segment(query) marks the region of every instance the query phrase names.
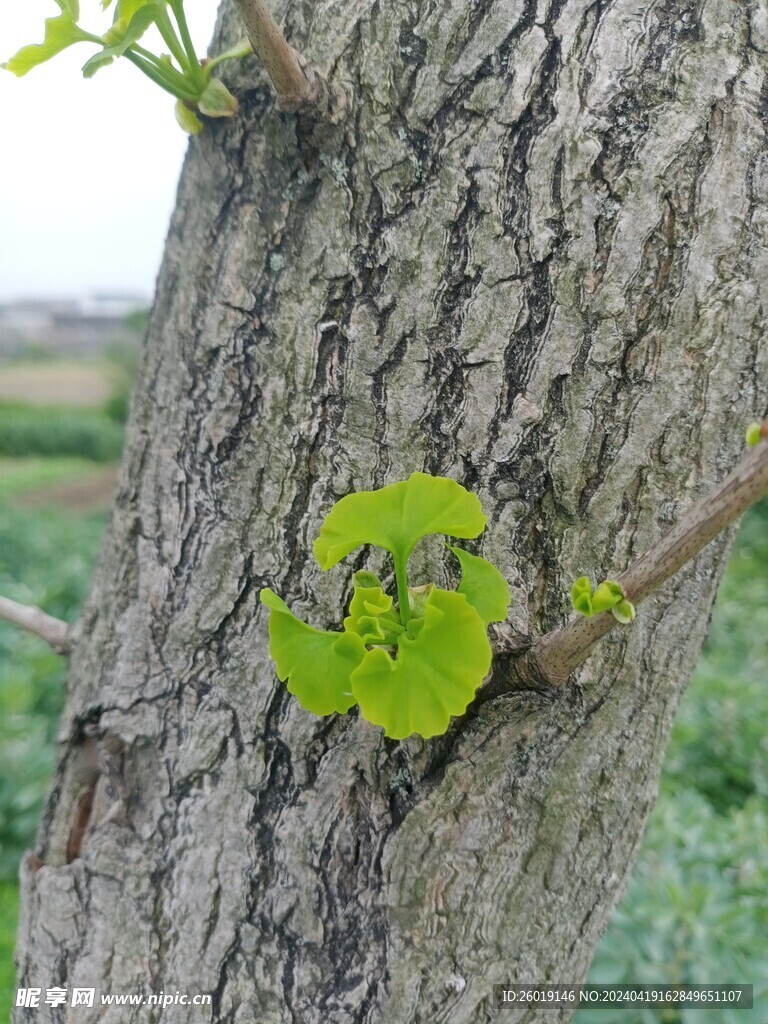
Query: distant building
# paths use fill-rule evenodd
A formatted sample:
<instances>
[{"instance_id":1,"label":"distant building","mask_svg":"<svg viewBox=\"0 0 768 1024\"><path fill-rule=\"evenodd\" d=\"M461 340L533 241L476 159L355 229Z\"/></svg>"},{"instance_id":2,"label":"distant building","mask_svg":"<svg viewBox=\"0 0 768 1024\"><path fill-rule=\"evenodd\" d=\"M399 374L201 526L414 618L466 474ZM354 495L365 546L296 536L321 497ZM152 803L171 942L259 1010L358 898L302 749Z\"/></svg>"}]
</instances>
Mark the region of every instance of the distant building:
<instances>
[{"instance_id":1,"label":"distant building","mask_svg":"<svg viewBox=\"0 0 768 1024\"><path fill-rule=\"evenodd\" d=\"M143 294L95 292L77 299L58 300L30 298L0 303L0 356L23 354L25 349L42 349L53 354L96 355L111 344L136 342L136 337L126 324L126 317L149 306L149 299Z\"/></svg>"}]
</instances>

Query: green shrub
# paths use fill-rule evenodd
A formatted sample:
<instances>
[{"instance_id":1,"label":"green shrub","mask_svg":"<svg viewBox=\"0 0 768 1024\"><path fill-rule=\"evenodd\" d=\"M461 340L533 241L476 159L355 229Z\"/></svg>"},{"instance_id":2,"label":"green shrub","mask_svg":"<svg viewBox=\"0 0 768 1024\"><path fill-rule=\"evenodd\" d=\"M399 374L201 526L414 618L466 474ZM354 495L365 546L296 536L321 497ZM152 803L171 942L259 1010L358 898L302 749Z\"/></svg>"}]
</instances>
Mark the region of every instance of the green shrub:
<instances>
[{"instance_id":1,"label":"green shrub","mask_svg":"<svg viewBox=\"0 0 768 1024\"><path fill-rule=\"evenodd\" d=\"M621 1011L621 1024L700 1024L704 1019L719 1024L764 1024L763 1006L768 1005L768 764L765 722L768 716L768 501L746 514L721 586L703 656L679 708L662 777L660 800L651 816L627 894L614 915L595 956L589 975L590 982L623 983L743 982L754 984L754 1010ZM574 1017L574 1024L606 1024L605 1011L581 1010Z\"/></svg>"},{"instance_id":2,"label":"green shrub","mask_svg":"<svg viewBox=\"0 0 768 1024\"><path fill-rule=\"evenodd\" d=\"M727 815L717 814L696 789L663 794L652 816L626 896L615 913L590 970L589 982L611 984L752 983L755 1012L768 1002L768 866L762 853L768 846L768 813L764 802L754 797ZM621 1010L621 1024L698 1024L705 1019L722 1024L748 1024L765 1019L747 1011L723 1009L703 1011ZM606 1024L605 1010L580 1010L574 1017L574 1024Z\"/></svg>"},{"instance_id":3,"label":"green shrub","mask_svg":"<svg viewBox=\"0 0 768 1024\"><path fill-rule=\"evenodd\" d=\"M102 462L117 460L122 446L122 429L101 410L36 407L20 405L0 404L0 456L70 456L75 455Z\"/></svg>"},{"instance_id":4,"label":"green shrub","mask_svg":"<svg viewBox=\"0 0 768 1024\"><path fill-rule=\"evenodd\" d=\"M19 895L17 883L0 882L0 1011L3 1015L2 1020L7 1019L14 1001L15 985L15 966L13 960L13 953L15 942L15 926L18 916Z\"/></svg>"}]
</instances>

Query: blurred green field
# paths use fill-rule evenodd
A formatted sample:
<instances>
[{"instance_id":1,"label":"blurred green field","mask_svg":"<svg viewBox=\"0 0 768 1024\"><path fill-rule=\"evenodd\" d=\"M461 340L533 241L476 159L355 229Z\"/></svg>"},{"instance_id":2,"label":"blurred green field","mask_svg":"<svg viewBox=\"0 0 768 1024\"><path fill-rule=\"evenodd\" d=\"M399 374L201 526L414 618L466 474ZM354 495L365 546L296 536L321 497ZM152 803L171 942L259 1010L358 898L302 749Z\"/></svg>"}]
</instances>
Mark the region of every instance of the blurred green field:
<instances>
[{"instance_id":1,"label":"blurred green field","mask_svg":"<svg viewBox=\"0 0 768 1024\"><path fill-rule=\"evenodd\" d=\"M87 482L102 473L102 467L90 460L78 456L54 458L39 456L33 456L24 458L0 456L0 500L8 499L20 494L27 497L44 488L63 482Z\"/></svg>"},{"instance_id":2,"label":"blurred green field","mask_svg":"<svg viewBox=\"0 0 768 1024\"><path fill-rule=\"evenodd\" d=\"M768 748L765 725L768 716L768 506L765 501L746 516L721 587L703 657L679 711L665 767L660 797L651 819L629 889L598 950L589 976L593 982L743 982L755 984L755 1011L621 1011L621 1024L765 1024L768 1001ZM10 457L0 449L0 593L72 621L83 601L105 521L108 496L103 464L71 454ZM24 849L33 845L36 825L52 769L57 718L62 707L64 662L36 640L0 621L0 1018L10 1008L15 981L11 956L17 915L17 864ZM615 1018L603 1011L581 1010L574 1017L575 1024L603 1024ZM45 495L57 495L54 506L44 504ZM91 501L74 501L76 494L87 494Z\"/></svg>"}]
</instances>

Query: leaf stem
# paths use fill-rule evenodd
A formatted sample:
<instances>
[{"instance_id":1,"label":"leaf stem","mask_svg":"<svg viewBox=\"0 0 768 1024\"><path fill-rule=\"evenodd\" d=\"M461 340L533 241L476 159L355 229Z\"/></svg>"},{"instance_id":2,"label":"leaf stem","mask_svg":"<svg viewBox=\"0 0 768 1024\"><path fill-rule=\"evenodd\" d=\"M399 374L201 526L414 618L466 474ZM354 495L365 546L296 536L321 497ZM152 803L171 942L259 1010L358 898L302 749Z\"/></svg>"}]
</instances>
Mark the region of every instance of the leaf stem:
<instances>
[{"instance_id":1,"label":"leaf stem","mask_svg":"<svg viewBox=\"0 0 768 1024\"><path fill-rule=\"evenodd\" d=\"M178 98L184 100L197 101L199 95L189 83L188 79L184 75L172 68L167 68L157 63L157 58L141 47L134 46L125 51L124 56L149 78L166 91Z\"/></svg>"},{"instance_id":2,"label":"leaf stem","mask_svg":"<svg viewBox=\"0 0 768 1024\"><path fill-rule=\"evenodd\" d=\"M238 44L208 60L206 67L207 72L211 72L216 66L225 61L233 59L240 59L250 55L254 52L252 45L248 39L244 37Z\"/></svg>"},{"instance_id":3,"label":"leaf stem","mask_svg":"<svg viewBox=\"0 0 768 1024\"><path fill-rule=\"evenodd\" d=\"M188 59L190 72L200 85L204 85L205 79L189 30L184 11L183 0L169 0L169 4L177 22L182 43Z\"/></svg>"},{"instance_id":4,"label":"leaf stem","mask_svg":"<svg viewBox=\"0 0 768 1024\"><path fill-rule=\"evenodd\" d=\"M403 556L393 556L395 572L400 622L405 629L411 617L407 578L407 567L408 555Z\"/></svg>"},{"instance_id":5,"label":"leaf stem","mask_svg":"<svg viewBox=\"0 0 768 1024\"><path fill-rule=\"evenodd\" d=\"M188 60L183 47L180 43L166 10L162 14L156 21L157 27L164 41L181 68L188 68Z\"/></svg>"}]
</instances>

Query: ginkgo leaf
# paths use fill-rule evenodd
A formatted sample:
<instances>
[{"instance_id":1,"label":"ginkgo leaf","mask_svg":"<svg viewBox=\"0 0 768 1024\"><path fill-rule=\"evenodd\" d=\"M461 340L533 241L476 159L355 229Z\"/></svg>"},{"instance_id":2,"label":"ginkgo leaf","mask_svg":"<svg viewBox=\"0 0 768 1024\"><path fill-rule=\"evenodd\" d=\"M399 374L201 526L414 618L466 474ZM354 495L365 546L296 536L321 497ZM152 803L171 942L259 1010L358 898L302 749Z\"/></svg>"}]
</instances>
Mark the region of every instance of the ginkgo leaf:
<instances>
[{"instance_id":1,"label":"ginkgo leaf","mask_svg":"<svg viewBox=\"0 0 768 1024\"><path fill-rule=\"evenodd\" d=\"M611 610L613 615L620 624L628 624L632 622L637 614L634 606L628 599L621 599Z\"/></svg>"},{"instance_id":2,"label":"ginkgo leaf","mask_svg":"<svg viewBox=\"0 0 768 1024\"><path fill-rule=\"evenodd\" d=\"M624 597L623 591L620 585L616 581L607 580L599 585L592 596L592 606L593 614L597 614L604 611L610 610L616 606Z\"/></svg>"},{"instance_id":3,"label":"ginkgo leaf","mask_svg":"<svg viewBox=\"0 0 768 1024\"><path fill-rule=\"evenodd\" d=\"M353 493L342 498L335 504L326 518L314 546L314 551L321 568L328 570L356 548L364 544L373 544L384 548L403 564L420 538L430 534L439 533L461 538L474 538L484 530L486 520L478 498L452 479L415 472L408 479L376 490Z\"/></svg>"},{"instance_id":4,"label":"ginkgo leaf","mask_svg":"<svg viewBox=\"0 0 768 1024\"><path fill-rule=\"evenodd\" d=\"M761 424L755 422L749 425L746 431L746 442L748 446L753 447L759 443L762 437Z\"/></svg>"},{"instance_id":5,"label":"ginkgo leaf","mask_svg":"<svg viewBox=\"0 0 768 1024\"><path fill-rule=\"evenodd\" d=\"M78 42L95 40L93 36L79 28L75 21L77 14L77 4L64 5L60 3L62 14L54 18L45 19L45 40L39 44L31 44L21 49L2 66L20 78L33 68L47 61L63 50Z\"/></svg>"},{"instance_id":6,"label":"ginkgo leaf","mask_svg":"<svg viewBox=\"0 0 768 1024\"><path fill-rule=\"evenodd\" d=\"M261 590L260 601L270 609L269 622L270 653L276 665L278 678L287 682L288 689L305 709L317 715L327 715L333 712L345 713L356 701L350 686L351 674L367 653L362 639L356 634L348 632L328 632L315 629L294 616L283 601L269 587Z\"/></svg>"},{"instance_id":7,"label":"ginkgo leaf","mask_svg":"<svg viewBox=\"0 0 768 1024\"><path fill-rule=\"evenodd\" d=\"M182 99L176 101L175 112L176 119L180 127L186 132L191 135L199 135L203 129L203 123L194 110L190 109Z\"/></svg>"},{"instance_id":8,"label":"ginkgo leaf","mask_svg":"<svg viewBox=\"0 0 768 1024\"><path fill-rule=\"evenodd\" d=\"M62 12L69 13L74 21L78 20L79 14L79 0L55 0L55 1Z\"/></svg>"},{"instance_id":9,"label":"ginkgo leaf","mask_svg":"<svg viewBox=\"0 0 768 1024\"><path fill-rule=\"evenodd\" d=\"M593 615L592 602L592 589L590 581L588 577L584 576L577 579L571 587L570 595L573 608L579 613L587 617Z\"/></svg>"},{"instance_id":10,"label":"ginkgo leaf","mask_svg":"<svg viewBox=\"0 0 768 1024\"><path fill-rule=\"evenodd\" d=\"M365 644L395 643L403 628L393 607L392 598L379 587L366 587L356 586L350 606L350 615L344 619L344 629L360 636Z\"/></svg>"},{"instance_id":11,"label":"ginkgo leaf","mask_svg":"<svg viewBox=\"0 0 768 1024\"><path fill-rule=\"evenodd\" d=\"M366 588L378 587L379 589L383 589L381 581L375 574L367 570L359 570L354 573L355 586Z\"/></svg>"},{"instance_id":12,"label":"ginkgo leaf","mask_svg":"<svg viewBox=\"0 0 768 1024\"><path fill-rule=\"evenodd\" d=\"M464 594L486 624L505 620L511 597L510 589L507 582L497 568L485 558L472 554L457 546L446 545L459 560L461 568L461 581L457 592Z\"/></svg>"},{"instance_id":13,"label":"ginkgo leaf","mask_svg":"<svg viewBox=\"0 0 768 1024\"><path fill-rule=\"evenodd\" d=\"M359 703L362 715L370 722L382 726L390 738L401 739L415 732L426 738L445 732L451 716L463 713L490 668L492 654L483 621L464 595L434 588L428 596L422 618L411 620L407 630L399 638L396 659L380 647L369 650L351 675L352 692Z\"/></svg>"},{"instance_id":14,"label":"ginkgo leaf","mask_svg":"<svg viewBox=\"0 0 768 1024\"><path fill-rule=\"evenodd\" d=\"M111 63L114 59L123 55L163 13L163 5L156 3L143 3L130 18L123 17L116 21L104 36L103 40L107 45L84 64L82 70L84 77L90 78L101 68Z\"/></svg>"},{"instance_id":15,"label":"ginkgo leaf","mask_svg":"<svg viewBox=\"0 0 768 1024\"><path fill-rule=\"evenodd\" d=\"M115 12L115 22L122 20L129 22L137 11L143 7L152 6L157 6L163 9L166 7L166 3L161 0L128 0L118 0Z\"/></svg>"},{"instance_id":16,"label":"ginkgo leaf","mask_svg":"<svg viewBox=\"0 0 768 1024\"><path fill-rule=\"evenodd\" d=\"M607 580L600 584L593 593L589 577L581 577L576 580L571 589L571 601L574 608L577 612L587 617L610 610L617 621L623 624L629 624L634 620L636 613L634 606L625 596L622 587L617 581Z\"/></svg>"}]
</instances>

